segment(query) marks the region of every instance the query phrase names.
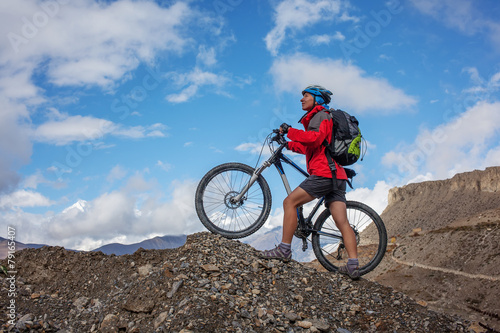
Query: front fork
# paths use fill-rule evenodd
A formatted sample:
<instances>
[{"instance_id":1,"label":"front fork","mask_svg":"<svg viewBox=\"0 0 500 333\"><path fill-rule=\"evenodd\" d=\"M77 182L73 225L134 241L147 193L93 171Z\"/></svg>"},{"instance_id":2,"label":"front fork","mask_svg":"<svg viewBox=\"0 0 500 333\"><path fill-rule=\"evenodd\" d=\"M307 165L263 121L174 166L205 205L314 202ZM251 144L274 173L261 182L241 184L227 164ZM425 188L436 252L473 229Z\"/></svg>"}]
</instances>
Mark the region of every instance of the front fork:
<instances>
[{"instance_id":1,"label":"front fork","mask_svg":"<svg viewBox=\"0 0 500 333\"><path fill-rule=\"evenodd\" d=\"M229 200L233 203L241 202L245 195L261 174L262 172L274 163L279 172L286 189L287 193L289 194L291 193L291 189L287 179L285 175L280 161L276 161L276 157L283 147L282 145L279 150L274 153L268 160L264 161L260 167L255 169L249 181L243 188L238 195L237 195Z\"/></svg>"},{"instance_id":2,"label":"front fork","mask_svg":"<svg viewBox=\"0 0 500 333\"><path fill-rule=\"evenodd\" d=\"M268 161L265 161L262 165L262 166L254 170L253 174L251 176L249 181L240 192L239 194L234 197L230 199L230 202L234 204L242 201L245 195L258 178L264 170L270 166L272 164Z\"/></svg>"}]
</instances>

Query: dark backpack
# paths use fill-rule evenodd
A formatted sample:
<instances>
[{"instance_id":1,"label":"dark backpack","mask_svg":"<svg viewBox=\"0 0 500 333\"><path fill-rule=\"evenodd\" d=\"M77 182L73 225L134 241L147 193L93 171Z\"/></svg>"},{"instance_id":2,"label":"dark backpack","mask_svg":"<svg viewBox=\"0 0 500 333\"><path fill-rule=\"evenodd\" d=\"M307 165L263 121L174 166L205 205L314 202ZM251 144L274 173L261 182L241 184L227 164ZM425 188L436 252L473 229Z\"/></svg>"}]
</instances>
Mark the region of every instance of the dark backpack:
<instances>
[{"instance_id":1,"label":"dark backpack","mask_svg":"<svg viewBox=\"0 0 500 333\"><path fill-rule=\"evenodd\" d=\"M333 126L331 142L329 145L326 140L324 144L326 147L325 151L329 163L331 167L335 167L332 160L343 166L351 165L358 161L359 158L363 159L362 152L362 143L363 139L359 127L359 123L357 119L346 112L338 109L332 109L328 110L333 121Z\"/></svg>"}]
</instances>

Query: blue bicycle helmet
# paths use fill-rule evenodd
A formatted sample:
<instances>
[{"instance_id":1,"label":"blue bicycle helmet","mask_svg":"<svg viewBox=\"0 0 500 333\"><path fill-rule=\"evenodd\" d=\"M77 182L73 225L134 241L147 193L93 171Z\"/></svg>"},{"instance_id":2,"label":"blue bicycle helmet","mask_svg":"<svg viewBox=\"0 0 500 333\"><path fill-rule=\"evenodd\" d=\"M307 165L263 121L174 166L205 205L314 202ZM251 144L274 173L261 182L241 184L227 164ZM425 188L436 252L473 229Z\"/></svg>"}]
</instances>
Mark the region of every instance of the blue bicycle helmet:
<instances>
[{"instance_id":1,"label":"blue bicycle helmet","mask_svg":"<svg viewBox=\"0 0 500 333\"><path fill-rule=\"evenodd\" d=\"M317 85L311 85L307 87L302 91L302 95L307 92L315 96L315 100L318 104L322 105L326 105L330 103L331 99L332 92L325 88L321 86Z\"/></svg>"}]
</instances>

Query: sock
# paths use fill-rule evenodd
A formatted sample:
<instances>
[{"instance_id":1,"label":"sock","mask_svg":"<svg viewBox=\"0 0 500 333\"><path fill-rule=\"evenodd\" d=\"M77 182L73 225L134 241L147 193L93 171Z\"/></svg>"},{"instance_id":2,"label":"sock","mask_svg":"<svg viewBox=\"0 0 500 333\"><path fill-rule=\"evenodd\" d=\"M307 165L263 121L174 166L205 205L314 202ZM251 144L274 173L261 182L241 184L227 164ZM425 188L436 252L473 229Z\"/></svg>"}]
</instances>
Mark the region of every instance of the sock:
<instances>
[{"instance_id":1,"label":"sock","mask_svg":"<svg viewBox=\"0 0 500 333\"><path fill-rule=\"evenodd\" d=\"M357 258L349 258L347 263L347 267L350 272L351 272L358 268L359 264L359 263Z\"/></svg>"},{"instance_id":2,"label":"sock","mask_svg":"<svg viewBox=\"0 0 500 333\"><path fill-rule=\"evenodd\" d=\"M291 252L291 244L289 244L281 242L279 245L280 249L285 253L283 254L287 254Z\"/></svg>"}]
</instances>

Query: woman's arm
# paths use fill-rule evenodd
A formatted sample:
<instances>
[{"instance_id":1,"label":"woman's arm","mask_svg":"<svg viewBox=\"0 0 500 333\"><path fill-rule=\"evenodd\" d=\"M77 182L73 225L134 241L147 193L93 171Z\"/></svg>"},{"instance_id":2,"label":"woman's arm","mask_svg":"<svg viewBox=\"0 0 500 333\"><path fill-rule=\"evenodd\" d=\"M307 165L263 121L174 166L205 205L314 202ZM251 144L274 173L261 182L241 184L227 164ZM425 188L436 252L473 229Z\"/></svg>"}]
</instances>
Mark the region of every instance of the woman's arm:
<instances>
[{"instance_id":1,"label":"woman's arm","mask_svg":"<svg viewBox=\"0 0 500 333\"><path fill-rule=\"evenodd\" d=\"M321 145L331 134L332 126L331 121L332 121L327 112L318 112L311 120L308 126L308 130L307 131L291 128L288 131L287 137L291 140L300 143L305 146L309 146L316 147Z\"/></svg>"},{"instance_id":2,"label":"woman's arm","mask_svg":"<svg viewBox=\"0 0 500 333\"><path fill-rule=\"evenodd\" d=\"M301 143L292 141L289 141L288 144L288 149L296 153L305 154L306 154L306 150L305 146Z\"/></svg>"}]
</instances>

